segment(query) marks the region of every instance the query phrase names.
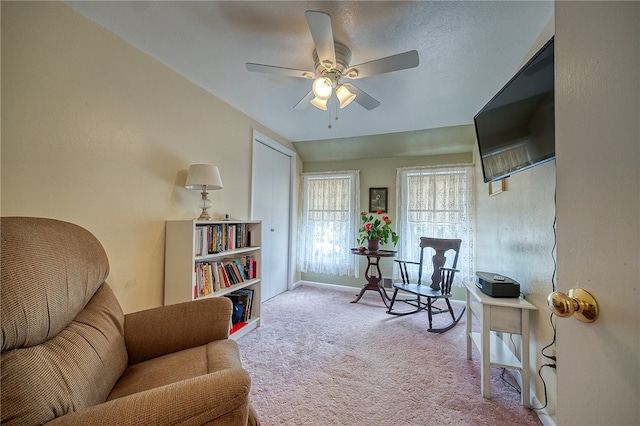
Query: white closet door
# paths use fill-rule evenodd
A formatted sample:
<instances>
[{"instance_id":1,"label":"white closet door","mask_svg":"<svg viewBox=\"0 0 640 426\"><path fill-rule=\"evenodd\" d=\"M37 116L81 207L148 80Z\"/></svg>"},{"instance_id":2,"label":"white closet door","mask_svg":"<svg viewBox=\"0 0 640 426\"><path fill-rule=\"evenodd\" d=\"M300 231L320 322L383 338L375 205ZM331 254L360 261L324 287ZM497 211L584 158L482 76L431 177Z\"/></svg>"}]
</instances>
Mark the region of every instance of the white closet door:
<instances>
[{"instance_id":1,"label":"white closet door","mask_svg":"<svg viewBox=\"0 0 640 426\"><path fill-rule=\"evenodd\" d=\"M252 187L252 219L262 220L262 262L261 271L262 275L261 286L262 302L288 289L289 252L291 171L291 157L277 150L258 141L254 141L253 154Z\"/></svg>"}]
</instances>

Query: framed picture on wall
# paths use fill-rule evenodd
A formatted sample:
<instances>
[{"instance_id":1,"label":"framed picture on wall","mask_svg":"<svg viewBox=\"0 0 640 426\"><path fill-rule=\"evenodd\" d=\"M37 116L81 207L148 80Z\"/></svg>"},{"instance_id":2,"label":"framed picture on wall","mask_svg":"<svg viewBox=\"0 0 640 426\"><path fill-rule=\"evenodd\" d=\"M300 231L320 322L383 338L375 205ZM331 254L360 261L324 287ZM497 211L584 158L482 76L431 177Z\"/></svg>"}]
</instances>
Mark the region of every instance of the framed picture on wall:
<instances>
[{"instance_id":1,"label":"framed picture on wall","mask_svg":"<svg viewBox=\"0 0 640 426\"><path fill-rule=\"evenodd\" d=\"M499 181L495 181L491 182L488 183L488 188L489 196L493 196L498 194L506 190L506 186L505 179L500 179Z\"/></svg>"},{"instance_id":2,"label":"framed picture on wall","mask_svg":"<svg viewBox=\"0 0 640 426\"><path fill-rule=\"evenodd\" d=\"M387 213L387 196L388 188L369 188L369 212L376 212L380 209L383 213Z\"/></svg>"}]
</instances>

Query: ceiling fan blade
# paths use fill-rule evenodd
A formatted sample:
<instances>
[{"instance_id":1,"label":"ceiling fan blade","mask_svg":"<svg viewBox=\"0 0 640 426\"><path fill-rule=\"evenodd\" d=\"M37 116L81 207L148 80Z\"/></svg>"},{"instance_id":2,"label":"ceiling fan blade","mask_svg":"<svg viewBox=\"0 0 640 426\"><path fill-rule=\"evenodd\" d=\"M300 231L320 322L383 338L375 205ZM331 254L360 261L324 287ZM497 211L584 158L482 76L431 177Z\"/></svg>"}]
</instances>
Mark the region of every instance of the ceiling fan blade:
<instances>
[{"instance_id":1,"label":"ceiling fan blade","mask_svg":"<svg viewBox=\"0 0 640 426\"><path fill-rule=\"evenodd\" d=\"M305 13L309 29L314 42L315 48L322 66L329 70L335 67L336 63L335 47L333 35L330 15L323 12L315 11L306 11Z\"/></svg>"},{"instance_id":2,"label":"ceiling fan blade","mask_svg":"<svg viewBox=\"0 0 640 426\"><path fill-rule=\"evenodd\" d=\"M294 107L295 110L301 110L305 109L310 105L310 101L314 98L314 95L312 91L309 91Z\"/></svg>"},{"instance_id":3,"label":"ceiling fan blade","mask_svg":"<svg viewBox=\"0 0 640 426\"><path fill-rule=\"evenodd\" d=\"M353 66L346 70L343 76L352 79L356 79L396 71L412 68L418 66L419 62L418 52L415 50L379 59Z\"/></svg>"},{"instance_id":4,"label":"ceiling fan blade","mask_svg":"<svg viewBox=\"0 0 640 426\"><path fill-rule=\"evenodd\" d=\"M260 64L250 63L246 63L246 67L248 71L272 74L311 79L315 78L315 73L313 72L293 69L281 67Z\"/></svg>"},{"instance_id":5,"label":"ceiling fan blade","mask_svg":"<svg viewBox=\"0 0 640 426\"><path fill-rule=\"evenodd\" d=\"M368 110L372 110L376 108L380 105L380 102L352 84L348 83L343 84L347 86L350 91L356 95L355 101L363 107Z\"/></svg>"},{"instance_id":6,"label":"ceiling fan blade","mask_svg":"<svg viewBox=\"0 0 640 426\"><path fill-rule=\"evenodd\" d=\"M309 90L309 94L308 92L298 103L294 105L293 109L301 110L303 109L307 109L308 106L311 105L311 99L315 98L315 95L313 94L313 90Z\"/></svg>"}]
</instances>

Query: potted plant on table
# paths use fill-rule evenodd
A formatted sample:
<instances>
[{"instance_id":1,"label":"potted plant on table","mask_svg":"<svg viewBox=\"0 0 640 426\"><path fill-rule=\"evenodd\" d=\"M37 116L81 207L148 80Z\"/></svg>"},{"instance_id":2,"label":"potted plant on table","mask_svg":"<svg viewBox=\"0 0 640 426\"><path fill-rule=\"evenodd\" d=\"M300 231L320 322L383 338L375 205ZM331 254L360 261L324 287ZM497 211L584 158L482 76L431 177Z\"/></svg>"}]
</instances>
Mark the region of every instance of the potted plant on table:
<instances>
[{"instance_id":1,"label":"potted plant on table","mask_svg":"<svg viewBox=\"0 0 640 426\"><path fill-rule=\"evenodd\" d=\"M368 251L374 253L379 251L379 243L386 244L391 240L395 248L400 237L392 230L390 226L392 222L388 216L382 216L382 211L377 209L376 216L361 211L361 226L359 230L358 243L361 244L368 240Z\"/></svg>"}]
</instances>

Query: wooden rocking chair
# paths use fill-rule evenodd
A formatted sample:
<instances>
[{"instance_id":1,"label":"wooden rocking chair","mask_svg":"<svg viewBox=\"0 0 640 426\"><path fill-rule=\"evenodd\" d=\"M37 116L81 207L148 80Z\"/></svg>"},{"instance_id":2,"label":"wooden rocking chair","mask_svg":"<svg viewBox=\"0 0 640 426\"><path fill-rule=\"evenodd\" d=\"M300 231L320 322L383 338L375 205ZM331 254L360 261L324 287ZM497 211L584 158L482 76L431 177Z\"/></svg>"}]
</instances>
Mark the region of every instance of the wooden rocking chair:
<instances>
[{"instance_id":1,"label":"wooden rocking chair","mask_svg":"<svg viewBox=\"0 0 640 426\"><path fill-rule=\"evenodd\" d=\"M394 292L387 313L394 315L404 315L411 314L426 310L428 314L429 332L440 333L449 330L459 322L465 310L464 305L456 315L449 300L452 295L451 288L455 274L458 270L456 269L461 243L461 239L444 239L420 237L420 262L414 262L402 260L395 260L399 265L402 281L393 284ZM425 248L431 248L435 250L435 254L432 258L433 266L433 273L431 279L431 285L422 285L421 280ZM450 313L452 322L440 328L433 328L432 319L435 314ZM417 281L412 283L409 277L407 265L418 265L418 274ZM394 305L397 300L415 307L407 311L393 311ZM455 254L451 268L444 267L446 260L445 253L452 249ZM397 299L397 295L400 290L416 296L404 299ZM434 306L433 302L443 298L448 308Z\"/></svg>"}]
</instances>

